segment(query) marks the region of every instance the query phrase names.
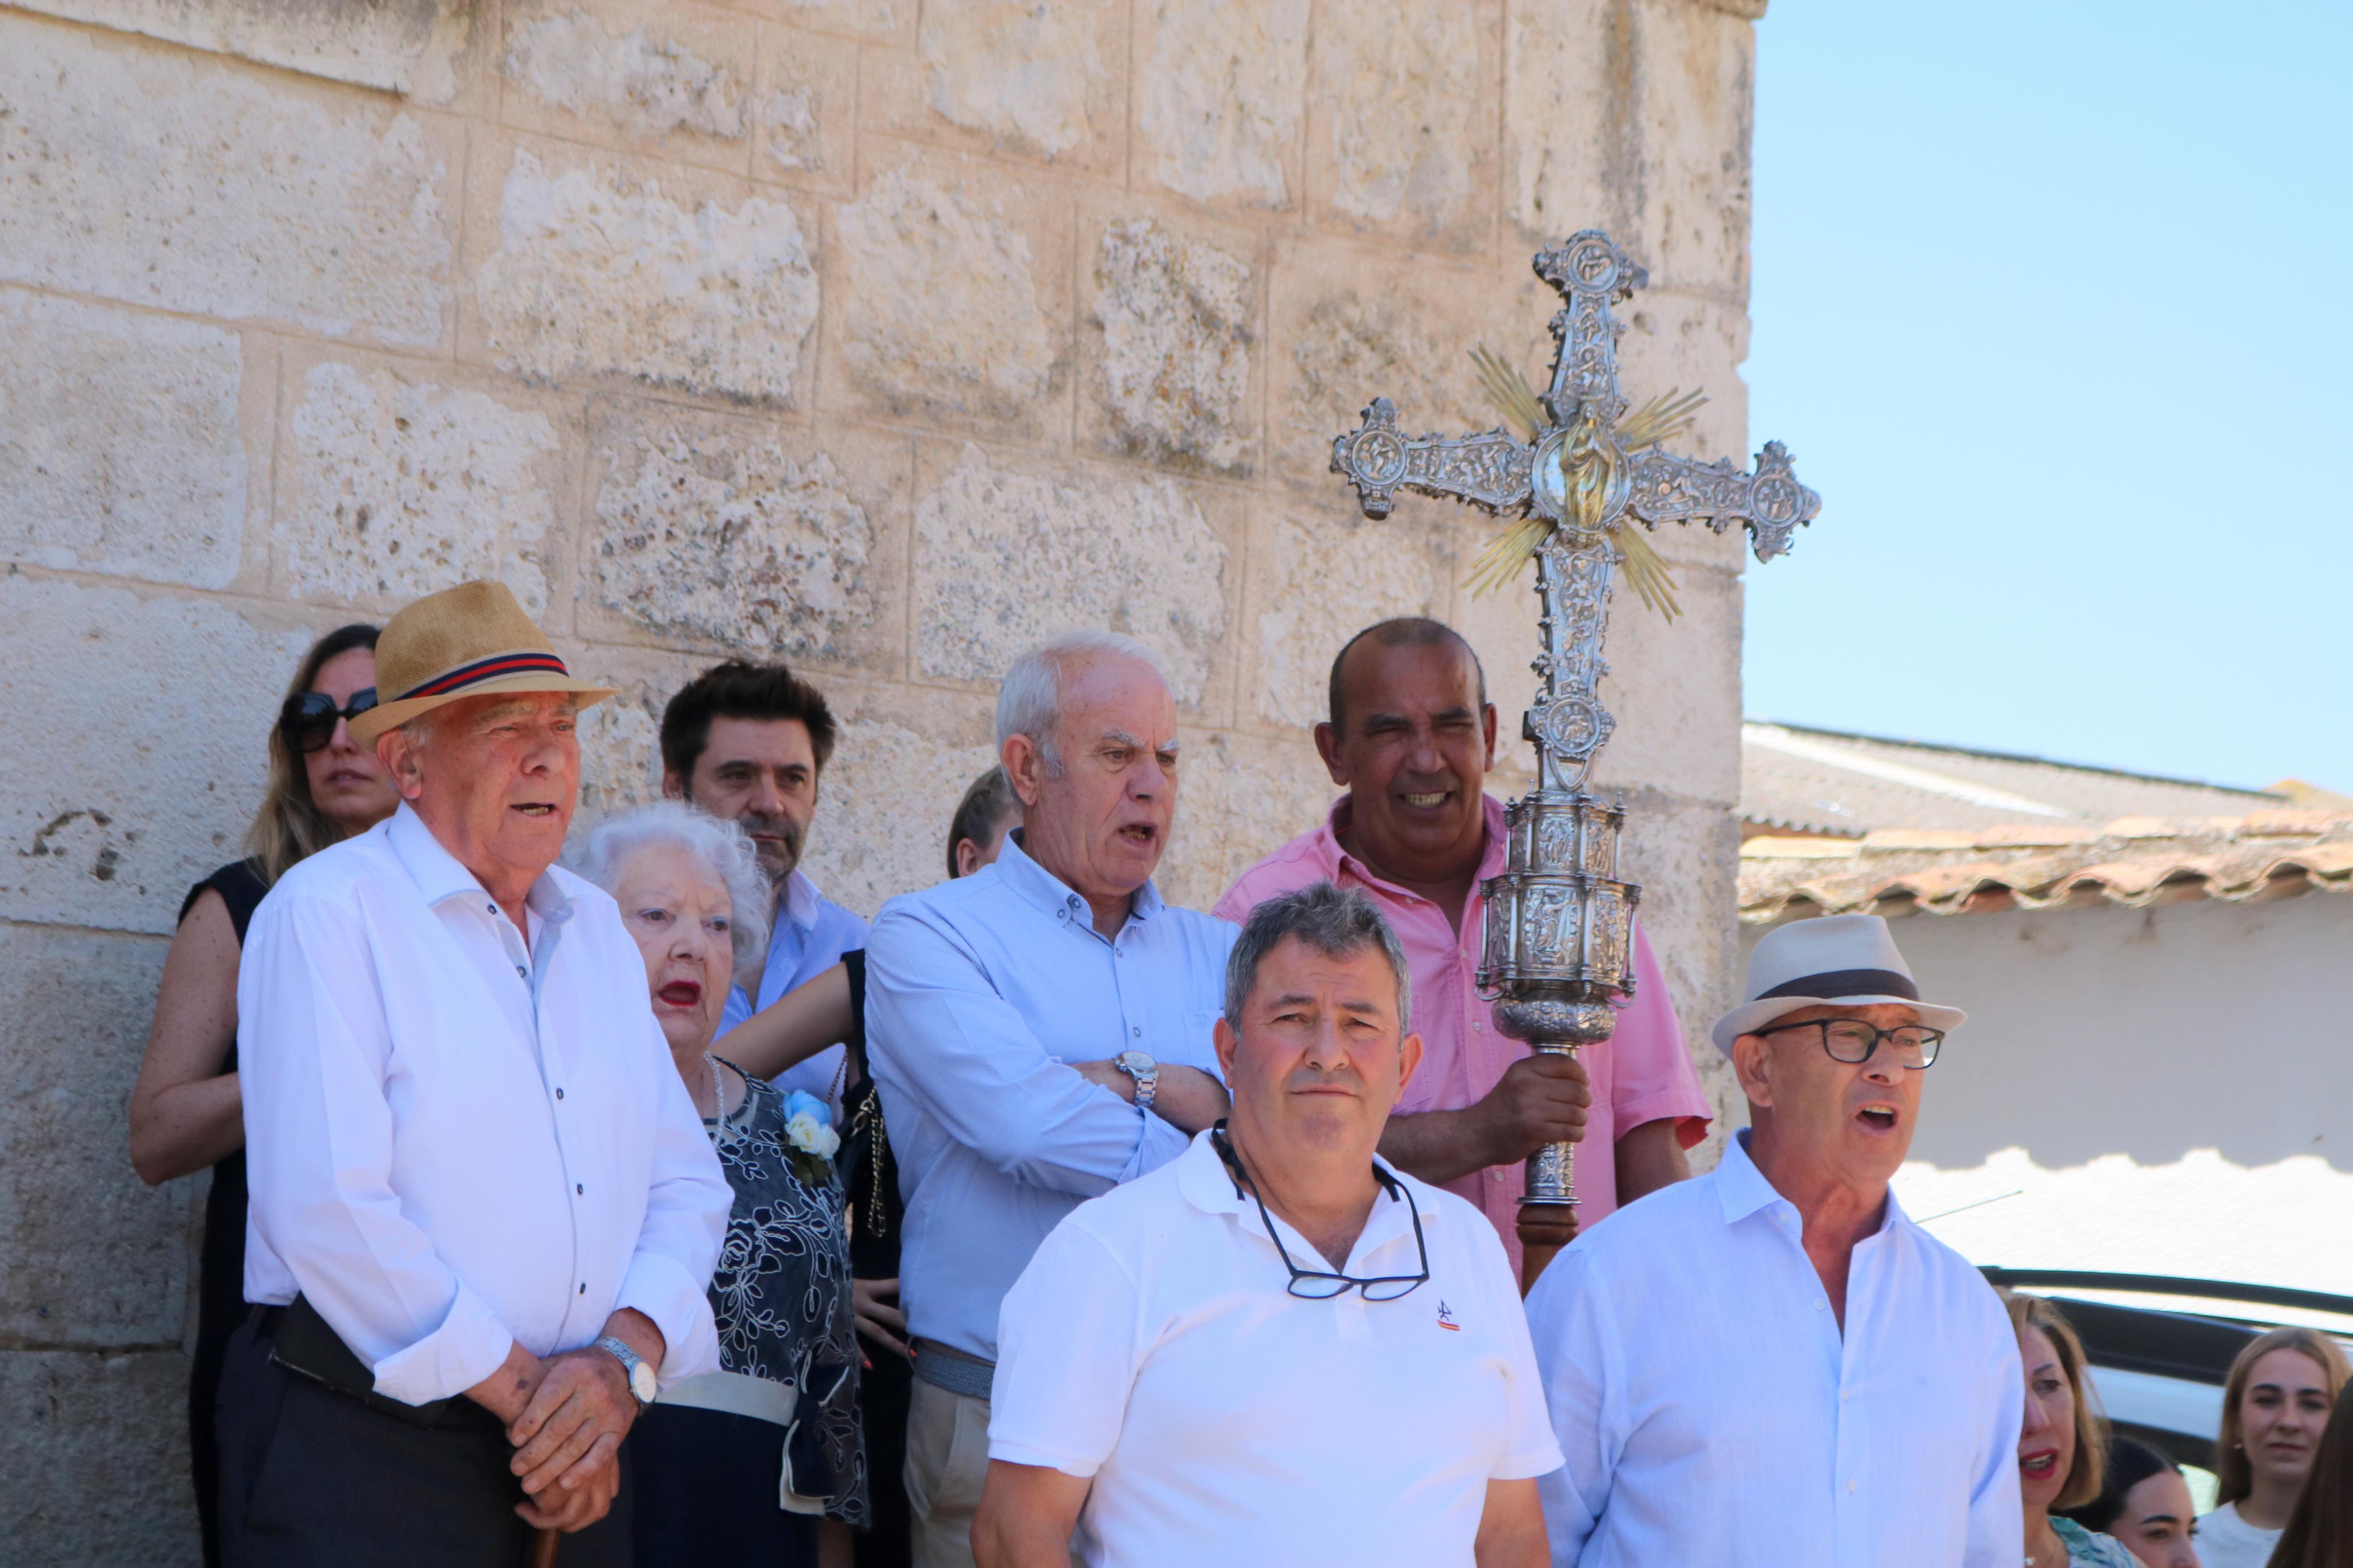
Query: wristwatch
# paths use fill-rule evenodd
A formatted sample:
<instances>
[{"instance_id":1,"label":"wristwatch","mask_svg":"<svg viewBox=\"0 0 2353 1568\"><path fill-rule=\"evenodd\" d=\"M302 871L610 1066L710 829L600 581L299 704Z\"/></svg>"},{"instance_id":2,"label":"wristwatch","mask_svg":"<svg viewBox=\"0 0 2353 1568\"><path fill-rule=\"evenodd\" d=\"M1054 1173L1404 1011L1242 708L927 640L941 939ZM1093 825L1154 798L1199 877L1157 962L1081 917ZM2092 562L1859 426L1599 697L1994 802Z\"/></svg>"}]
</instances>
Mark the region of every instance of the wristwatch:
<instances>
[{"instance_id":1,"label":"wristwatch","mask_svg":"<svg viewBox=\"0 0 2353 1568\"><path fill-rule=\"evenodd\" d=\"M619 1361L625 1372L630 1392L641 1408L654 1402L658 1392L658 1383L655 1369L642 1359L625 1341L617 1336L607 1335L594 1342L594 1348L607 1352Z\"/></svg>"},{"instance_id":2,"label":"wristwatch","mask_svg":"<svg viewBox=\"0 0 2353 1568\"><path fill-rule=\"evenodd\" d=\"M1128 1049L1113 1058L1113 1065L1131 1078L1135 1083L1134 1102L1138 1109L1148 1111L1153 1108L1157 1085L1158 1065L1153 1058L1139 1050Z\"/></svg>"}]
</instances>

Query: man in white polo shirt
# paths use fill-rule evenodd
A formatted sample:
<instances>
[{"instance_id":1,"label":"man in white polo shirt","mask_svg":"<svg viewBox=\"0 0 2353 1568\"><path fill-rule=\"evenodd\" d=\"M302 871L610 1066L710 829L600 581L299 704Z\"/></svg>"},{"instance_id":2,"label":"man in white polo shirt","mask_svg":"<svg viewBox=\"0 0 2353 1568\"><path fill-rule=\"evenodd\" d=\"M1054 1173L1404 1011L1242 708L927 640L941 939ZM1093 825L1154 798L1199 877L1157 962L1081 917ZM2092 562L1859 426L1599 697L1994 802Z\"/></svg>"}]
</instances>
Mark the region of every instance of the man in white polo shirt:
<instances>
[{"instance_id":1,"label":"man in white polo shirt","mask_svg":"<svg viewBox=\"0 0 2353 1568\"><path fill-rule=\"evenodd\" d=\"M980 1568L1068 1568L1073 1542L1088 1566L1345 1563L1352 1568L1542 1568L1546 1548L1535 1479L1562 1462L1548 1425L1518 1296L1496 1232L1468 1202L1390 1169L1374 1153L1388 1115L1421 1056L1419 1037L1407 1035L1408 963L1395 935L1364 894L1320 883L1257 905L1231 952L1215 1047L1233 1098L1229 1123L1198 1136L1176 1161L1071 1211L1049 1237L1002 1305L987 1485L971 1535Z\"/></svg>"}]
</instances>

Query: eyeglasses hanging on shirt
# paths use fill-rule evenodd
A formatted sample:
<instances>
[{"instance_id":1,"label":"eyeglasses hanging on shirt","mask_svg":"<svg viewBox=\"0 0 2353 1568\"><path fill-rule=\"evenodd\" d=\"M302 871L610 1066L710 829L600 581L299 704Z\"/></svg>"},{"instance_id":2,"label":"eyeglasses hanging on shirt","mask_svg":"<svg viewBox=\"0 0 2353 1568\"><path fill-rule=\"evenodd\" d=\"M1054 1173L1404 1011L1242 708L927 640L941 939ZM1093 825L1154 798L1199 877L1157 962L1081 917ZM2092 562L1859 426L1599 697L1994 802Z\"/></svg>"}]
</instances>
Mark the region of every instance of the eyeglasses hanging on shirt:
<instances>
[{"instance_id":1,"label":"eyeglasses hanging on shirt","mask_svg":"<svg viewBox=\"0 0 2353 1568\"><path fill-rule=\"evenodd\" d=\"M1210 1142L1234 1182L1238 1196L1247 1193L1257 1206L1266 1230L1289 1274L1288 1294L1305 1300L1331 1300L1356 1289L1367 1301L1383 1302L1398 1300L1412 1292L1430 1279L1429 1258L1417 1208L1398 1181L1376 1163L1371 1169L1375 1181L1391 1201L1406 1201L1419 1253L1419 1271L1416 1275L1359 1278L1335 1271L1302 1269L1288 1253L1267 1209L1228 1138L1225 1121L1221 1120L1213 1126Z\"/></svg>"}]
</instances>

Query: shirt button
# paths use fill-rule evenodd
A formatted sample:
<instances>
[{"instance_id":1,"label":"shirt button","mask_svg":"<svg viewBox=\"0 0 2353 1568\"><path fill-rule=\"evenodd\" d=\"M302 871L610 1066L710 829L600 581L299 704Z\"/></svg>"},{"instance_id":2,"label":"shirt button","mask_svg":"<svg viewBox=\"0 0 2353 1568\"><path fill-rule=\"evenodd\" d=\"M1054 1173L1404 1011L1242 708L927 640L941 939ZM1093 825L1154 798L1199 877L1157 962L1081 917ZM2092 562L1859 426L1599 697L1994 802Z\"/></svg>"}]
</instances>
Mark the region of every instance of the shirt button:
<instances>
[{"instance_id":1,"label":"shirt button","mask_svg":"<svg viewBox=\"0 0 2353 1568\"><path fill-rule=\"evenodd\" d=\"M578 1294L585 1296L586 1288L584 1281L578 1288ZM1852 1489L1852 1483L1850 1483L1851 1488Z\"/></svg>"},{"instance_id":2,"label":"shirt button","mask_svg":"<svg viewBox=\"0 0 2353 1568\"><path fill-rule=\"evenodd\" d=\"M1818 1297L1812 1302L1813 1310L1821 1310L1826 1309L1826 1299Z\"/></svg>"},{"instance_id":3,"label":"shirt button","mask_svg":"<svg viewBox=\"0 0 2353 1568\"><path fill-rule=\"evenodd\" d=\"M1841 1389L1839 1396L1841 1403L1848 1402L1851 1398L1851 1392Z\"/></svg>"},{"instance_id":4,"label":"shirt button","mask_svg":"<svg viewBox=\"0 0 2353 1568\"><path fill-rule=\"evenodd\" d=\"M1857 1492L1859 1482L1851 1478L1847 1482L1847 1489L1850 1494Z\"/></svg>"},{"instance_id":5,"label":"shirt button","mask_svg":"<svg viewBox=\"0 0 2353 1568\"><path fill-rule=\"evenodd\" d=\"M579 1195L585 1195L585 1184L575 1184L575 1194ZM1842 1393L1841 1398L1845 1397Z\"/></svg>"},{"instance_id":6,"label":"shirt button","mask_svg":"<svg viewBox=\"0 0 2353 1568\"><path fill-rule=\"evenodd\" d=\"M559 1087L555 1090L555 1097L558 1100L562 1100L565 1097L565 1091L563 1088Z\"/></svg>"},{"instance_id":7,"label":"shirt button","mask_svg":"<svg viewBox=\"0 0 2353 1568\"><path fill-rule=\"evenodd\" d=\"M527 972L524 966L520 964L516 966L516 972L519 977L527 977Z\"/></svg>"},{"instance_id":8,"label":"shirt button","mask_svg":"<svg viewBox=\"0 0 2353 1568\"><path fill-rule=\"evenodd\" d=\"M1141 1034L1141 1030L1140 1026L1133 1026L1131 1032L1133 1037L1140 1037Z\"/></svg>"}]
</instances>

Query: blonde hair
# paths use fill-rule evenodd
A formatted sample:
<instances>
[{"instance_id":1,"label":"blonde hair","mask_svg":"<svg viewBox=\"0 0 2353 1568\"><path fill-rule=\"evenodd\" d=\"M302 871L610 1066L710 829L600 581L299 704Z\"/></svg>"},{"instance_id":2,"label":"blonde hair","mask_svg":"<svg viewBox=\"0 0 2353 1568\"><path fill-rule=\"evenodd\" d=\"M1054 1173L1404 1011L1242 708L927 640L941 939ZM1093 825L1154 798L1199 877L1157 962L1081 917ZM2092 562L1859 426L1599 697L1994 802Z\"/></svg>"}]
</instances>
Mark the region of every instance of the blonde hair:
<instances>
[{"instance_id":1,"label":"blonde hair","mask_svg":"<svg viewBox=\"0 0 2353 1568\"><path fill-rule=\"evenodd\" d=\"M264 886L272 886L293 865L345 837L343 828L316 805L311 795L308 767L303 756L290 749L274 715L268 738L269 774L264 795L245 839L246 851L259 863ZM375 648L381 628L361 622L338 628L317 641L301 659L284 696L289 700L311 690L325 663L347 651Z\"/></svg>"},{"instance_id":2,"label":"blonde hair","mask_svg":"<svg viewBox=\"0 0 2353 1568\"><path fill-rule=\"evenodd\" d=\"M2256 1362L2275 1350L2287 1349L2299 1352L2320 1367L2333 1404L2345 1388L2349 1374L2346 1356L2332 1338L2310 1328L2284 1327L2270 1331L2250 1342L2234 1359L2226 1380L2215 1467L2218 1482L2217 1505L2247 1498L2253 1491L2252 1467L2243 1450L2241 1408Z\"/></svg>"},{"instance_id":3,"label":"blonde hair","mask_svg":"<svg viewBox=\"0 0 2353 1568\"><path fill-rule=\"evenodd\" d=\"M2074 1453L2064 1486L2050 1505L2053 1511L2079 1508L2101 1497L2110 1439L2108 1422L2098 1406L2084 1374L2086 1358L2081 1342L2056 1304L2047 1299L2005 1291L2000 1292L2014 1331L2021 1338L2030 1325L2050 1338L2073 1394Z\"/></svg>"}]
</instances>

